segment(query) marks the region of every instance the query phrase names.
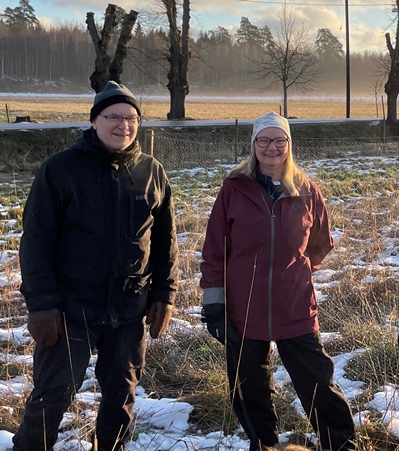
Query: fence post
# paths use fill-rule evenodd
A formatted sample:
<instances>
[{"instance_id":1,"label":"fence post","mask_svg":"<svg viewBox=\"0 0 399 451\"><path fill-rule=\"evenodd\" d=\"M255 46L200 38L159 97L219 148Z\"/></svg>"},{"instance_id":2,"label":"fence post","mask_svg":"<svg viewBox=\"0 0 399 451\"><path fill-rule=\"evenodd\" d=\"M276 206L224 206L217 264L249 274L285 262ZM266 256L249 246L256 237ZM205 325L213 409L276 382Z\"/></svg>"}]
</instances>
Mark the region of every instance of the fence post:
<instances>
[{"instance_id":1,"label":"fence post","mask_svg":"<svg viewBox=\"0 0 399 451\"><path fill-rule=\"evenodd\" d=\"M153 156L154 152L154 130L152 129L147 129L149 130L145 130L145 140L144 145L145 149L145 153L149 154L149 155Z\"/></svg>"}]
</instances>

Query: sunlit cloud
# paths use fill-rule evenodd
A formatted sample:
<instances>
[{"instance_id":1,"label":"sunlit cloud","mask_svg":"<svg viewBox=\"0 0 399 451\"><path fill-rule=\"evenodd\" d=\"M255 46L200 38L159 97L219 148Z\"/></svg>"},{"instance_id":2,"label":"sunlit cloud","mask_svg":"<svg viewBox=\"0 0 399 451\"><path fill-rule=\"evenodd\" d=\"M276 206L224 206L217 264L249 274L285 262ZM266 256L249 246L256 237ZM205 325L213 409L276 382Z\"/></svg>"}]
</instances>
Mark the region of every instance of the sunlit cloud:
<instances>
[{"instance_id":1,"label":"sunlit cloud","mask_svg":"<svg viewBox=\"0 0 399 451\"><path fill-rule=\"evenodd\" d=\"M190 32L194 39L198 36L200 31L214 30L219 26L226 28L232 36L237 32L242 17L247 17L251 23L260 27L267 25L273 30L273 24L278 18L278 13L282 7L282 1L277 0L273 3L233 0L190 0L191 13ZM379 6L369 5L360 0L355 5L353 1L349 11L350 46L351 52L372 51L385 51L385 41L384 34L387 30L392 31L396 26L396 16L392 11L392 7L383 3ZM296 19L309 25L309 36L314 39L319 28L329 28L332 34L345 46L346 40L346 31L344 0L288 0L287 5L295 8ZM30 0L39 19L45 27L55 26L59 24L77 24L85 27L86 15L88 11L95 13L95 20L102 22L109 0L44 0ZM167 27L167 22L165 17L161 15L156 19L146 13L150 11L162 11L162 4L160 0L118 0L117 4L129 12L132 8L140 13L138 19L147 31L160 26L162 20L162 27ZM8 0L0 0L0 9L10 6ZM16 6L18 0L13 0ZM382 2L386 0L377 0Z\"/></svg>"},{"instance_id":2,"label":"sunlit cloud","mask_svg":"<svg viewBox=\"0 0 399 451\"><path fill-rule=\"evenodd\" d=\"M41 26L45 28L47 30L53 27L56 27L57 23L53 19L48 17L43 17L39 16L37 17L39 21Z\"/></svg>"},{"instance_id":3,"label":"sunlit cloud","mask_svg":"<svg viewBox=\"0 0 399 451\"><path fill-rule=\"evenodd\" d=\"M350 31L350 48L357 52L368 51L382 52L386 51L386 43L384 33L384 31L380 29L368 29L363 25L359 24L352 27Z\"/></svg>"}]
</instances>

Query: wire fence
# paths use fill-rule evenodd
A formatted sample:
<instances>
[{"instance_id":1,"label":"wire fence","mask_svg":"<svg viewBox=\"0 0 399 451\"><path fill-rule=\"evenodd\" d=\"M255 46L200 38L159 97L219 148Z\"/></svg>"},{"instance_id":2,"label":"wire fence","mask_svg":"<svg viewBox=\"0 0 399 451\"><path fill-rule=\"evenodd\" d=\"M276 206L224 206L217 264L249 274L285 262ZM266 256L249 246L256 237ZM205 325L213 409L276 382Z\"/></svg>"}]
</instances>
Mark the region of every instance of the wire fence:
<instances>
[{"instance_id":1,"label":"wire fence","mask_svg":"<svg viewBox=\"0 0 399 451\"><path fill-rule=\"evenodd\" d=\"M177 169L210 166L216 163L233 164L237 163L248 156L250 151L250 137L239 135L223 135L219 133L204 132L188 133L181 134L161 131L156 130L151 147L153 154L163 165L167 169ZM390 155L399 153L399 137L382 138L378 137L352 138L329 138L323 139L317 138L293 139L293 150L294 158L298 161L316 158L336 158L357 155Z\"/></svg>"}]
</instances>

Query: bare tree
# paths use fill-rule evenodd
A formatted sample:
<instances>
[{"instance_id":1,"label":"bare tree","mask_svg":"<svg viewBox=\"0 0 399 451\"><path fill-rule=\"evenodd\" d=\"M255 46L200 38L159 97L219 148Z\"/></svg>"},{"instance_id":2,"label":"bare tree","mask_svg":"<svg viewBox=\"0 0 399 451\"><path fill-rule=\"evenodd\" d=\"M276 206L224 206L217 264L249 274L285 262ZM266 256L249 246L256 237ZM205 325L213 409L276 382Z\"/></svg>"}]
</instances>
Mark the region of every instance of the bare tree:
<instances>
[{"instance_id":1,"label":"bare tree","mask_svg":"<svg viewBox=\"0 0 399 451\"><path fill-rule=\"evenodd\" d=\"M177 9L176 0L161 0L165 7L169 25L169 54L167 58L169 63L168 82L167 86L170 93L170 110L166 117L169 119L180 119L185 118L185 99L189 92L189 87L187 78L188 68L188 62L190 57L189 48L189 33L190 11L190 0L183 0L183 7L182 26L180 31L177 21Z\"/></svg>"},{"instance_id":2,"label":"bare tree","mask_svg":"<svg viewBox=\"0 0 399 451\"><path fill-rule=\"evenodd\" d=\"M387 96L387 124L390 126L394 125L397 120L397 99L399 92L399 16L398 14L396 29L395 46L392 45L390 33L386 33L385 36L390 59L390 68L387 81L385 84L384 89ZM399 9L399 0L396 0L396 5Z\"/></svg>"},{"instance_id":3,"label":"bare tree","mask_svg":"<svg viewBox=\"0 0 399 451\"><path fill-rule=\"evenodd\" d=\"M313 51L311 42L309 36L309 27L303 23L298 25L295 15L294 9L284 4L281 9L278 15L279 19L275 24L275 32L272 39L263 51L263 60L257 62L259 68L256 72L259 79L265 79L269 82L266 87L270 88L275 85L281 83L282 85L284 108L284 116L288 117L288 88L295 86L303 90L312 90L316 78L318 74L317 59L316 53Z\"/></svg>"},{"instance_id":4,"label":"bare tree","mask_svg":"<svg viewBox=\"0 0 399 451\"><path fill-rule=\"evenodd\" d=\"M383 104L384 100L382 95L384 91L384 87L390 71L390 66L391 66L389 54L380 52L379 54L372 54L368 55L366 51L365 56L369 56L365 60L371 69L371 77L369 82L369 86L374 96L375 105L376 113L376 117L379 117L379 108L378 103L381 98ZM385 115L384 107L381 112ZM382 119L385 119L384 115ZM362 67L359 68L362 70Z\"/></svg>"},{"instance_id":5,"label":"bare tree","mask_svg":"<svg viewBox=\"0 0 399 451\"><path fill-rule=\"evenodd\" d=\"M128 49L128 45L132 37L132 31L138 15L138 12L132 10L128 13L122 12L116 5L108 4L105 15L104 25L100 35L94 20L94 13L88 12L86 16L86 23L92 39L96 53L95 65L95 69L90 78L92 88L97 93L104 89L105 85L109 80L113 80L120 84L120 77L123 70L123 63L127 55ZM115 49L113 39L119 32L119 38ZM120 20L117 16L121 16Z\"/></svg>"}]
</instances>

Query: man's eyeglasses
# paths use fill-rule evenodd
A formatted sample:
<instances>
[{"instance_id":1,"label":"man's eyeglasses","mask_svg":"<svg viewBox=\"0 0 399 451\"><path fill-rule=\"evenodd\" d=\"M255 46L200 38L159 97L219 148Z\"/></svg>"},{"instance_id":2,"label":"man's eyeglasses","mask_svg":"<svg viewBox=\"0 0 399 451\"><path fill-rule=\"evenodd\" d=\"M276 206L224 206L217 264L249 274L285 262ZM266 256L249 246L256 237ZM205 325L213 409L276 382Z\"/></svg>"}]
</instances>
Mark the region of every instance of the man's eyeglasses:
<instances>
[{"instance_id":1,"label":"man's eyeglasses","mask_svg":"<svg viewBox=\"0 0 399 451\"><path fill-rule=\"evenodd\" d=\"M262 137L258 138L254 138L257 144L260 148L265 148L269 147L272 142L273 142L276 148L284 148L289 141L289 139L288 138L280 137L272 139Z\"/></svg>"},{"instance_id":2,"label":"man's eyeglasses","mask_svg":"<svg viewBox=\"0 0 399 451\"><path fill-rule=\"evenodd\" d=\"M134 116L122 117L118 115L114 114L106 115L102 114L98 114L103 117L109 122L116 125L122 123L125 119L129 125L133 125L139 122L140 118L140 116Z\"/></svg>"}]
</instances>

